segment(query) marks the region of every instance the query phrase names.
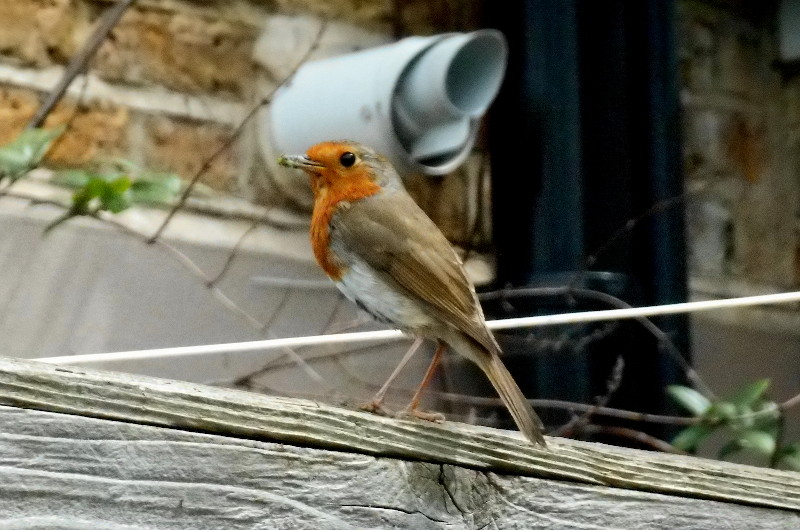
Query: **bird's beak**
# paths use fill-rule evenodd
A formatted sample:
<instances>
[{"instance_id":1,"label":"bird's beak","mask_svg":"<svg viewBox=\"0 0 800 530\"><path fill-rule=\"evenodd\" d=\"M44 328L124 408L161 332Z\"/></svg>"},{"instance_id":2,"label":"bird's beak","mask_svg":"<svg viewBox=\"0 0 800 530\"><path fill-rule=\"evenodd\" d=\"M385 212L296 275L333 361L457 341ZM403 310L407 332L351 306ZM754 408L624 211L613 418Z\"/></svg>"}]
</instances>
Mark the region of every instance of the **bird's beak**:
<instances>
[{"instance_id":1,"label":"bird's beak","mask_svg":"<svg viewBox=\"0 0 800 530\"><path fill-rule=\"evenodd\" d=\"M283 155L278 158L278 164L287 167L308 170L313 170L313 168L320 168L325 167L324 165L311 159L305 155Z\"/></svg>"}]
</instances>

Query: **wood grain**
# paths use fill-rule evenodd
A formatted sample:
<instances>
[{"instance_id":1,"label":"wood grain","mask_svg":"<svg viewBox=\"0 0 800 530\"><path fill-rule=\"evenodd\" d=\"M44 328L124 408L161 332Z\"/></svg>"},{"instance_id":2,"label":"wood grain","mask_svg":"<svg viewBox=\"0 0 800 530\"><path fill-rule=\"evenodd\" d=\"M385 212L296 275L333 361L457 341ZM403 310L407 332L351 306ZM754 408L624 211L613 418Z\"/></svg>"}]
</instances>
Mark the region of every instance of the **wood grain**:
<instances>
[{"instance_id":1,"label":"wood grain","mask_svg":"<svg viewBox=\"0 0 800 530\"><path fill-rule=\"evenodd\" d=\"M447 422L443 426L417 421L391 419L302 400L273 397L135 375L56 366L22 360L0 359L0 404L98 418L305 447L346 452L355 455L379 456L435 464L447 464L478 471L484 471L632 490L800 511L800 474L553 438L549 438L547 450L531 446L516 433Z\"/></svg>"},{"instance_id":2,"label":"wood grain","mask_svg":"<svg viewBox=\"0 0 800 530\"><path fill-rule=\"evenodd\" d=\"M305 528L313 529L376 528L450 529L511 528L597 529L602 528L669 529L786 529L800 526L800 513L555 480L499 474L457 466L300 447L69 415L5 407L0 407L0 529L96 530L149 529L189 530Z\"/></svg>"}]
</instances>

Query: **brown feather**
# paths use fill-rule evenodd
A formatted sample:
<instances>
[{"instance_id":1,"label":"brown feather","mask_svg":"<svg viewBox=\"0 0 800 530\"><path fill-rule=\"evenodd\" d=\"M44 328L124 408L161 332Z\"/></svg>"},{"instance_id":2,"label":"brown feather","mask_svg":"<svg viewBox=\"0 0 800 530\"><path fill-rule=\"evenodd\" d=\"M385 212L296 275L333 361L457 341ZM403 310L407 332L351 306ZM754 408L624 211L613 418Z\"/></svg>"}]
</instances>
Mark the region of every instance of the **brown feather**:
<instances>
[{"instance_id":1,"label":"brown feather","mask_svg":"<svg viewBox=\"0 0 800 530\"><path fill-rule=\"evenodd\" d=\"M390 193L386 192L363 199L352 207L340 210L331 220L339 238L373 268L384 273L411 297L425 302L440 321L462 331L490 351L499 353L499 348L485 324L479 304L459 258L439 229L404 191L395 191Z\"/></svg>"},{"instance_id":2,"label":"brown feather","mask_svg":"<svg viewBox=\"0 0 800 530\"><path fill-rule=\"evenodd\" d=\"M520 431L530 440L541 445L546 446L545 440L542 434L542 425L541 421L498 355L494 354L485 355L477 356L477 363L487 376L510 413Z\"/></svg>"}]
</instances>

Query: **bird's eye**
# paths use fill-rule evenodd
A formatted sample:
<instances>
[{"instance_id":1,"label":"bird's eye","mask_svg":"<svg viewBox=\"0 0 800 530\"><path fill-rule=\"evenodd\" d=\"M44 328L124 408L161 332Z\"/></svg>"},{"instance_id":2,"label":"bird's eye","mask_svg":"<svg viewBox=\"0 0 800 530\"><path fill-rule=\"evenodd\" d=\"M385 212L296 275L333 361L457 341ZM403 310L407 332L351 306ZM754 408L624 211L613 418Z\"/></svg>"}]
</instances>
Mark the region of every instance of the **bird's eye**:
<instances>
[{"instance_id":1,"label":"bird's eye","mask_svg":"<svg viewBox=\"0 0 800 530\"><path fill-rule=\"evenodd\" d=\"M348 168L354 165L357 159L356 155L350 151L343 153L340 157L339 161L343 167Z\"/></svg>"}]
</instances>

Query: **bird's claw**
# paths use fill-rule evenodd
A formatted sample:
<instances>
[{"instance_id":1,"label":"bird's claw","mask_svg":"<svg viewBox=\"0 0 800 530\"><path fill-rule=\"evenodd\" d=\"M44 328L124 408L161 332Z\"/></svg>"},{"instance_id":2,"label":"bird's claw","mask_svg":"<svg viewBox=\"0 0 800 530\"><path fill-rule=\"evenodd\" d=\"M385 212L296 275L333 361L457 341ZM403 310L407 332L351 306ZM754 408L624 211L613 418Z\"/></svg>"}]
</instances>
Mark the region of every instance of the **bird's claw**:
<instances>
[{"instance_id":1,"label":"bird's claw","mask_svg":"<svg viewBox=\"0 0 800 530\"><path fill-rule=\"evenodd\" d=\"M411 407L397 413L394 417L401 418L407 418L411 417L435 423L443 423L445 420L445 416L441 413L429 411L422 411Z\"/></svg>"},{"instance_id":2,"label":"bird's claw","mask_svg":"<svg viewBox=\"0 0 800 530\"><path fill-rule=\"evenodd\" d=\"M376 400L372 400L372 401L359 405L357 409L378 415L383 416L389 417L395 415L392 411L384 407L381 402Z\"/></svg>"}]
</instances>

